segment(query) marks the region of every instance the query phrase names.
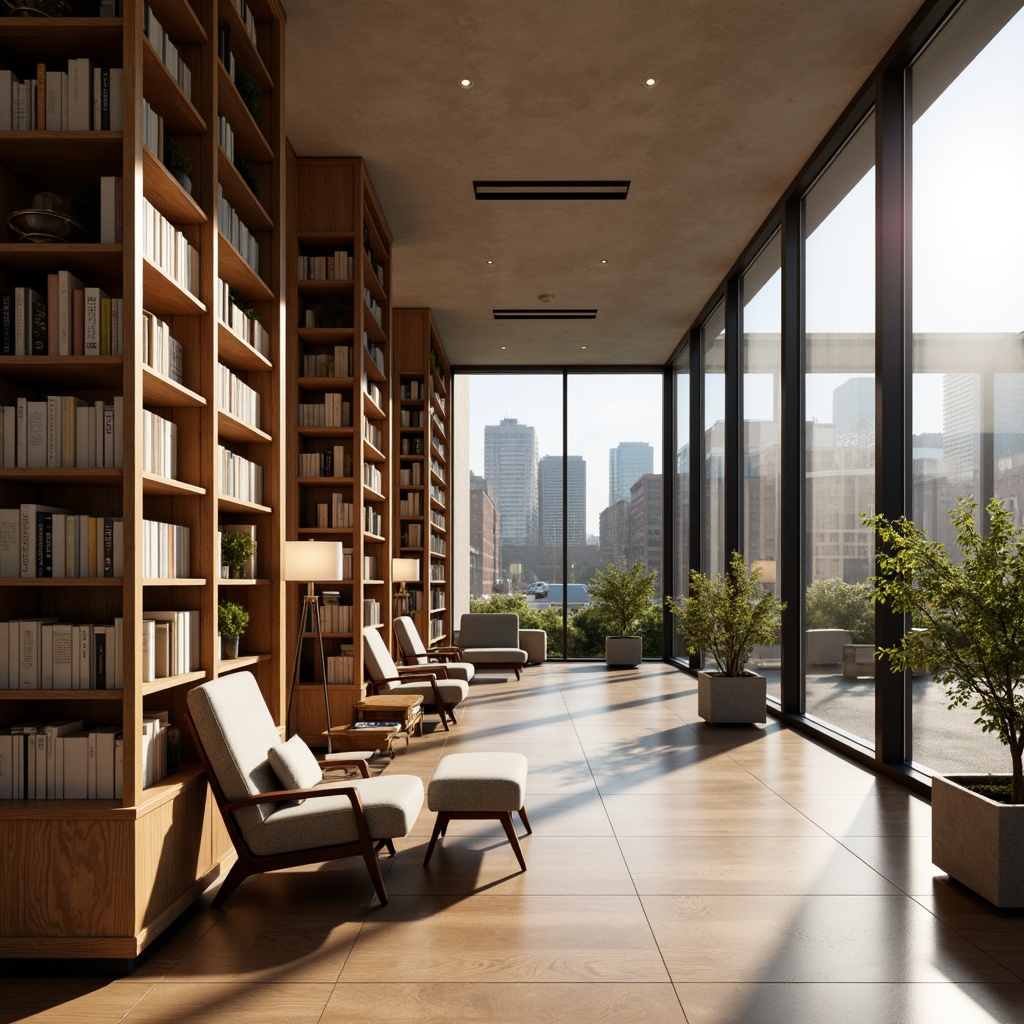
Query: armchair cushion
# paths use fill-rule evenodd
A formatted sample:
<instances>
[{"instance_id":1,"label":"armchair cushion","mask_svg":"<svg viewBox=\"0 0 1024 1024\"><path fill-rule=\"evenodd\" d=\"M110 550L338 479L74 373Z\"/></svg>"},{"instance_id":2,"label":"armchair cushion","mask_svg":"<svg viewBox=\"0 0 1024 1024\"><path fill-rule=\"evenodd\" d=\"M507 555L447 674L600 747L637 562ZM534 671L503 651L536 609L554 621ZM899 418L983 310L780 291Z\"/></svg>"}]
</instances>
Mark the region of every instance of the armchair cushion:
<instances>
[{"instance_id":1,"label":"armchair cushion","mask_svg":"<svg viewBox=\"0 0 1024 1024\"><path fill-rule=\"evenodd\" d=\"M297 733L284 743L271 747L268 751L268 758L276 776L281 783L283 789L307 789L319 784L322 780L322 771L312 752Z\"/></svg>"}]
</instances>

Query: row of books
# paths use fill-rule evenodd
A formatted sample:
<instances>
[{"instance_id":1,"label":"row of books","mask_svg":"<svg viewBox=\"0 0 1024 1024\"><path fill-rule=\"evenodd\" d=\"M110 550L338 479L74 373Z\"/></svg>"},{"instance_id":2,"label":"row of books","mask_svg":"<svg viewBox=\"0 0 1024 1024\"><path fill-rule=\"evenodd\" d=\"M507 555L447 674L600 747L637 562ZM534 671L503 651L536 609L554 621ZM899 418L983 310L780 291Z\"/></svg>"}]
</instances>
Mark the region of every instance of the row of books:
<instances>
[{"instance_id":1,"label":"row of books","mask_svg":"<svg viewBox=\"0 0 1024 1024\"><path fill-rule=\"evenodd\" d=\"M354 680L354 657L350 654L328 656L326 660L327 680L328 685L339 685L352 684Z\"/></svg>"},{"instance_id":2,"label":"row of books","mask_svg":"<svg viewBox=\"0 0 1024 1024\"><path fill-rule=\"evenodd\" d=\"M370 340L368 335L364 330L363 335L363 345L369 357L382 373L385 373L385 361L384 352L381 346Z\"/></svg>"},{"instance_id":3,"label":"row of books","mask_svg":"<svg viewBox=\"0 0 1024 1024\"><path fill-rule=\"evenodd\" d=\"M315 506L315 520L314 526L319 529L352 529L354 525L354 506L339 493L333 493L330 502L318 502Z\"/></svg>"},{"instance_id":4,"label":"row of books","mask_svg":"<svg viewBox=\"0 0 1024 1024\"><path fill-rule=\"evenodd\" d=\"M436 535L432 534L430 540L430 553L441 556L445 556L447 552L447 548L446 541L442 538Z\"/></svg>"},{"instance_id":5,"label":"row of books","mask_svg":"<svg viewBox=\"0 0 1024 1024\"><path fill-rule=\"evenodd\" d=\"M423 467L422 463L413 463L399 467L399 486L421 486L423 483Z\"/></svg>"},{"instance_id":6,"label":"row of books","mask_svg":"<svg viewBox=\"0 0 1024 1024\"><path fill-rule=\"evenodd\" d=\"M378 466L372 463L364 463L363 468L363 481L365 485L378 493L383 493L383 476Z\"/></svg>"},{"instance_id":7,"label":"row of books","mask_svg":"<svg viewBox=\"0 0 1024 1024\"><path fill-rule=\"evenodd\" d=\"M334 445L330 450L303 453L299 453L299 476L305 478L319 477L324 478L351 477L353 468L351 453L342 445Z\"/></svg>"},{"instance_id":8,"label":"row of books","mask_svg":"<svg viewBox=\"0 0 1024 1024\"><path fill-rule=\"evenodd\" d=\"M326 393L322 402L300 403L298 409L298 427L351 427L353 423L353 409L351 400L338 393Z\"/></svg>"},{"instance_id":9,"label":"row of books","mask_svg":"<svg viewBox=\"0 0 1024 1024\"><path fill-rule=\"evenodd\" d=\"M117 616L111 624L75 623L60 622L55 618L42 617L0 622L0 690L122 690L124 686L123 641L123 619Z\"/></svg>"},{"instance_id":10,"label":"row of books","mask_svg":"<svg viewBox=\"0 0 1024 1024\"><path fill-rule=\"evenodd\" d=\"M363 421L363 438L379 451L383 451L383 433L381 427L374 421L364 416Z\"/></svg>"},{"instance_id":11,"label":"row of books","mask_svg":"<svg viewBox=\"0 0 1024 1024\"><path fill-rule=\"evenodd\" d=\"M256 21L253 13L246 0L231 0L232 5L242 22L251 41L254 46L257 44Z\"/></svg>"},{"instance_id":12,"label":"row of books","mask_svg":"<svg viewBox=\"0 0 1024 1024\"><path fill-rule=\"evenodd\" d=\"M379 572L379 560L377 555L363 555L363 573L364 579L371 580L381 579Z\"/></svg>"},{"instance_id":13,"label":"row of books","mask_svg":"<svg viewBox=\"0 0 1024 1024\"><path fill-rule=\"evenodd\" d=\"M402 437L400 441L399 452L402 455L422 455L424 451L423 437L420 436L416 437Z\"/></svg>"},{"instance_id":14,"label":"row of books","mask_svg":"<svg viewBox=\"0 0 1024 1024\"><path fill-rule=\"evenodd\" d=\"M443 619L432 619L429 624L429 641L432 643L443 638L445 634L444 631L444 624Z\"/></svg>"},{"instance_id":15,"label":"row of books","mask_svg":"<svg viewBox=\"0 0 1024 1024\"><path fill-rule=\"evenodd\" d=\"M156 679L178 675L190 672L200 664L200 623L198 610L183 610L159 611L145 610L143 614L142 631L142 682L150 682Z\"/></svg>"},{"instance_id":16,"label":"row of books","mask_svg":"<svg viewBox=\"0 0 1024 1024\"><path fill-rule=\"evenodd\" d=\"M46 295L29 286L18 286L11 292L0 295L0 355L32 356L103 355L121 355L123 351L123 299L109 297L99 287L86 287L69 271L48 274Z\"/></svg>"},{"instance_id":17,"label":"row of books","mask_svg":"<svg viewBox=\"0 0 1024 1024\"><path fill-rule=\"evenodd\" d=\"M414 492L401 492L399 502L399 516L422 516L424 506L422 493Z\"/></svg>"},{"instance_id":18,"label":"row of books","mask_svg":"<svg viewBox=\"0 0 1024 1024\"><path fill-rule=\"evenodd\" d=\"M218 407L254 428L259 428L261 421L261 394L248 385L223 364L217 364L217 389Z\"/></svg>"},{"instance_id":19,"label":"row of books","mask_svg":"<svg viewBox=\"0 0 1024 1024\"><path fill-rule=\"evenodd\" d=\"M120 727L114 725L85 729L83 720L30 721L0 731L0 799L119 799L123 794L123 735Z\"/></svg>"},{"instance_id":20,"label":"row of books","mask_svg":"<svg viewBox=\"0 0 1024 1024\"><path fill-rule=\"evenodd\" d=\"M367 394L377 407L383 409L383 397L380 387L375 383L369 380L364 371L362 383L363 383L363 391Z\"/></svg>"},{"instance_id":21,"label":"row of books","mask_svg":"<svg viewBox=\"0 0 1024 1024\"><path fill-rule=\"evenodd\" d=\"M228 159L233 163L235 158L235 138L233 129L230 123L225 116L219 115L217 121L217 134L218 144Z\"/></svg>"},{"instance_id":22,"label":"row of books","mask_svg":"<svg viewBox=\"0 0 1024 1024\"><path fill-rule=\"evenodd\" d=\"M142 124L142 142L157 158L162 164L164 160L164 122L162 116L155 111L147 100L143 97Z\"/></svg>"},{"instance_id":23,"label":"row of books","mask_svg":"<svg viewBox=\"0 0 1024 1024\"><path fill-rule=\"evenodd\" d=\"M381 610L381 606L380 602L374 599L369 598L362 600L363 616L363 625L376 626L382 624Z\"/></svg>"},{"instance_id":24,"label":"row of books","mask_svg":"<svg viewBox=\"0 0 1024 1024\"><path fill-rule=\"evenodd\" d=\"M335 346L332 353L316 353L303 355L303 377L335 377L340 378L351 377L353 372L352 359L352 348L348 346Z\"/></svg>"},{"instance_id":25,"label":"row of books","mask_svg":"<svg viewBox=\"0 0 1024 1024\"><path fill-rule=\"evenodd\" d=\"M167 276L181 287L194 295L198 295L199 279L199 253L188 241L145 197L142 212L143 234L143 254Z\"/></svg>"},{"instance_id":26,"label":"row of books","mask_svg":"<svg viewBox=\"0 0 1024 1024\"><path fill-rule=\"evenodd\" d=\"M430 602L432 611L438 611L444 609L446 605L446 594L444 589L438 588L430 590Z\"/></svg>"},{"instance_id":27,"label":"row of books","mask_svg":"<svg viewBox=\"0 0 1024 1024\"><path fill-rule=\"evenodd\" d=\"M443 531L447 529L446 521L444 514L435 510L431 510L430 515L430 520L433 526Z\"/></svg>"},{"instance_id":28,"label":"row of books","mask_svg":"<svg viewBox=\"0 0 1024 1024\"><path fill-rule=\"evenodd\" d=\"M259 245L251 231L223 195L223 185L218 183L218 230L227 239L253 271L259 273Z\"/></svg>"},{"instance_id":29,"label":"row of books","mask_svg":"<svg viewBox=\"0 0 1024 1024\"><path fill-rule=\"evenodd\" d=\"M17 508L0 508L0 578L121 578L123 574L123 520L119 517L99 517L69 514L63 509L35 503L23 503Z\"/></svg>"},{"instance_id":30,"label":"row of books","mask_svg":"<svg viewBox=\"0 0 1024 1024\"><path fill-rule=\"evenodd\" d=\"M432 500L442 507L445 507L446 503L446 496L444 491L436 485L432 484L430 486L430 496Z\"/></svg>"},{"instance_id":31,"label":"row of books","mask_svg":"<svg viewBox=\"0 0 1024 1024\"><path fill-rule=\"evenodd\" d=\"M224 446L218 446L219 481L219 495L258 504L263 504L263 485L264 475L262 466L243 457Z\"/></svg>"},{"instance_id":32,"label":"row of books","mask_svg":"<svg viewBox=\"0 0 1024 1024\"><path fill-rule=\"evenodd\" d=\"M142 470L166 478L177 479L177 424L160 416L148 409L142 409L143 438L142 449Z\"/></svg>"},{"instance_id":33,"label":"row of books","mask_svg":"<svg viewBox=\"0 0 1024 1024\"><path fill-rule=\"evenodd\" d=\"M365 532L376 536L384 536L383 517L373 506L366 506L363 508L362 523Z\"/></svg>"},{"instance_id":34,"label":"row of books","mask_svg":"<svg viewBox=\"0 0 1024 1024\"><path fill-rule=\"evenodd\" d=\"M429 575L429 581L432 583L445 583L445 577L444 566L442 563L437 565L431 565Z\"/></svg>"},{"instance_id":35,"label":"row of books","mask_svg":"<svg viewBox=\"0 0 1024 1024\"><path fill-rule=\"evenodd\" d=\"M446 474L445 469L440 462L433 458L431 458L430 465L431 471L433 475L443 482L446 480Z\"/></svg>"},{"instance_id":36,"label":"row of books","mask_svg":"<svg viewBox=\"0 0 1024 1024\"><path fill-rule=\"evenodd\" d=\"M154 15L148 2L144 6L144 31L147 38L171 76L177 83L183 94L191 103L191 72L163 27Z\"/></svg>"},{"instance_id":37,"label":"row of books","mask_svg":"<svg viewBox=\"0 0 1024 1024\"><path fill-rule=\"evenodd\" d=\"M149 520L142 520L142 574L144 578L161 579L190 578L190 527L182 525Z\"/></svg>"},{"instance_id":38,"label":"row of books","mask_svg":"<svg viewBox=\"0 0 1024 1024\"><path fill-rule=\"evenodd\" d=\"M169 325L151 312L142 310L142 354L143 362L157 373L179 384L183 382L183 347L170 333Z\"/></svg>"},{"instance_id":39,"label":"row of books","mask_svg":"<svg viewBox=\"0 0 1024 1024\"><path fill-rule=\"evenodd\" d=\"M43 63L36 64L36 78L22 80L11 70L0 70L0 130L28 131L33 130L62 131L123 130L123 68L92 67L91 58L72 58L67 61L67 70L58 70Z\"/></svg>"},{"instance_id":40,"label":"row of books","mask_svg":"<svg viewBox=\"0 0 1024 1024\"><path fill-rule=\"evenodd\" d=\"M334 633L351 633L353 628L352 605L341 603L339 592L326 592L322 595L323 601L320 613L321 617L321 628L323 632Z\"/></svg>"},{"instance_id":41,"label":"row of books","mask_svg":"<svg viewBox=\"0 0 1024 1024\"><path fill-rule=\"evenodd\" d=\"M403 428L422 428L423 424L423 411L417 409L401 408L399 412L399 425Z\"/></svg>"},{"instance_id":42,"label":"row of books","mask_svg":"<svg viewBox=\"0 0 1024 1024\"><path fill-rule=\"evenodd\" d=\"M0 407L0 467L9 468L118 468L122 465L123 411L123 396L114 396L109 403L99 399L89 403L75 396L48 396L39 401L18 397L15 405Z\"/></svg>"},{"instance_id":43,"label":"row of books","mask_svg":"<svg viewBox=\"0 0 1024 1024\"><path fill-rule=\"evenodd\" d=\"M423 382L419 380L412 380L400 384L400 398L404 400L422 400L424 396L424 391Z\"/></svg>"},{"instance_id":44,"label":"row of books","mask_svg":"<svg viewBox=\"0 0 1024 1024\"><path fill-rule=\"evenodd\" d=\"M315 280L352 280L354 276L354 262L351 253L344 250L339 250L328 256L298 256L298 281Z\"/></svg>"},{"instance_id":45,"label":"row of books","mask_svg":"<svg viewBox=\"0 0 1024 1024\"><path fill-rule=\"evenodd\" d=\"M431 444L433 448L441 458L446 458L446 445L435 435L431 435Z\"/></svg>"},{"instance_id":46,"label":"row of books","mask_svg":"<svg viewBox=\"0 0 1024 1024\"><path fill-rule=\"evenodd\" d=\"M404 525L401 534L400 542L403 547L422 547L423 541L423 523L410 522Z\"/></svg>"},{"instance_id":47,"label":"row of books","mask_svg":"<svg viewBox=\"0 0 1024 1024\"><path fill-rule=\"evenodd\" d=\"M270 336L268 331L258 320L246 314L233 300L230 287L226 281L219 280L215 295L216 314L219 322L238 338L264 356L270 358Z\"/></svg>"},{"instance_id":48,"label":"row of books","mask_svg":"<svg viewBox=\"0 0 1024 1024\"><path fill-rule=\"evenodd\" d=\"M383 322L383 311L382 307L372 294L369 288L364 288L364 297L366 304L375 320L381 326Z\"/></svg>"}]
</instances>

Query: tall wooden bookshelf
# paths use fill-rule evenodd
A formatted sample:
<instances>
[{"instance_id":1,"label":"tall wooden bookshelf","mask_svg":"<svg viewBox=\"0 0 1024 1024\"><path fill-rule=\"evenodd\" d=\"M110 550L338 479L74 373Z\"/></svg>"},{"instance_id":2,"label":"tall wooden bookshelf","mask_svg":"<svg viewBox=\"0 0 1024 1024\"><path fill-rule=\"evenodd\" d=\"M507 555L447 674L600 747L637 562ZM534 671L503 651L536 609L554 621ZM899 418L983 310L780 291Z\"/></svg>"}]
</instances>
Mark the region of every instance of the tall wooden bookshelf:
<instances>
[{"instance_id":1,"label":"tall wooden bookshelf","mask_svg":"<svg viewBox=\"0 0 1024 1024\"><path fill-rule=\"evenodd\" d=\"M364 695L361 629L374 624L389 642L392 628L391 571L391 404L392 384L391 235L361 158L297 158L289 150L288 365L288 464L296 469L295 487L288 505L288 538L340 540L346 553L346 579L319 583L328 625L325 640L327 658L350 658L328 685L332 726L353 722L355 702ZM322 681L311 635L304 644L304 658L294 699L293 728L311 745L322 746L326 719ZM294 583L288 593L288 631L297 632L302 585Z\"/></svg>"},{"instance_id":2,"label":"tall wooden bookshelf","mask_svg":"<svg viewBox=\"0 0 1024 1024\"><path fill-rule=\"evenodd\" d=\"M394 527L398 556L420 561L420 583L409 586L409 612L425 645L451 643L450 570L450 500L449 477L450 367L429 308L396 308L393 315L395 400L393 435L395 474Z\"/></svg>"},{"instance_id":3,"label":"tall wooden bookshelf","mask_svg":"<svg viewBox=\"0 0 1024 1024\"><path fill-rule=\"evenodd\" d=\"M0 406L57 395L123 404L123 441L114 468L28 468L22 464L0 468L4 508L39 502L77 514L121 519L123 534L123 577L5 578L0 583L0 622L47 616L64 623L122 623L114 657L123 671L122 689L10 688L0 690L0 730L30 720L83 720L85 727L116 726L123 734L123 797L112 799L0 799L0 848L5 876L0 912L0 956L134 958L229 865L233 853L183 723L187 691L202 681L244 666L253 671L275 717L282 720L283 371L280 355L283 338L283 11L277 0L151 0L148 6L126 2L117 18L5 19L0 34L0 64L24 79L35 77L39 63L54 74L85 57L97 68L123 68L122 130L0 130L0 294L31 286L47 297L48 276L65 270L121 302L122 355L0 355ZM9 213L32 207L34 193L53 191L69 203L95 193L102 177L121 180L120 241L102 241L86 217L82 237L25 245L6 224ZM156 611L196 611L189 670L143 682L143 621ZM143 717L162 714L181 731L181 763L163 779L147 786L143 773ZM225 524L256 524L257 566L254 580L221 580L217 534ZM147 564L144 521L187 527L187 563L174 572ZM223 596L245 604L253 617L238 660L220 660L216 607ZM182 379L146 364L143 335L153 317L164 323L182 348ZM159 156L160 136L143 134L146 103L163 121L163 145L173 135L191 161L191 193L169 174ZM190 278L146 245L155 219L163 218L165 237L186 241L196 254ZM147 462L148 420L153 414L177 427L176 468ZM235 67L249 72L262 99L258 124L219 57L219 40L229 33ZM221 472L225 449L258 469L262 492L236 495ZM262 322L259 352L253 328L219 309L220 281L228 282L238 303ZM232 241L239 237L219 203L220 192L259 245L247 260ZM221 389L226 374L253 392L243 411ZM226 152L220 117L233 128L235 160ZM189 67L191 87L173 70L176 57ZM249 161L243 175L235 165L241 155ZM161 46L154 20L172 46Z\"/></svg>"}]
</instances>

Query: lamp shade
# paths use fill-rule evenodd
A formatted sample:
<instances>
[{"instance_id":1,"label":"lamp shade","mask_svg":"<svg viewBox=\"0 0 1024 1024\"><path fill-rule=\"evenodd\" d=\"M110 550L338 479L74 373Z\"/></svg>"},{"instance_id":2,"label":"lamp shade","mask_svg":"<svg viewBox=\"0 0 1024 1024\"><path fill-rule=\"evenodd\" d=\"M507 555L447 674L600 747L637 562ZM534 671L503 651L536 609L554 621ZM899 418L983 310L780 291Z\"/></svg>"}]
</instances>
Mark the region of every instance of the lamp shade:
<instances>
[{"instance_id":1,"label":"lamp shade","mask_svg":"<svg viewBox=\"0 0 1024 1024\"><path fill-rule=\"evenodd\" d=\"M339 581L344 578L344 565L343 546L341 542L314 541L285 541L284 579L291 582Z\"/></svg>"},{"instance_id":2,"label":"lamp shade","mask_svg":"<svg viewBox=\"0 0 1024 1024\"><path fill-rule=\"evenodd\" d=\"M420 560L413 558L392 558L392 578L394 582L402 583L415 582L419 581L420 577Z\"/></svg>"}]
</instances>

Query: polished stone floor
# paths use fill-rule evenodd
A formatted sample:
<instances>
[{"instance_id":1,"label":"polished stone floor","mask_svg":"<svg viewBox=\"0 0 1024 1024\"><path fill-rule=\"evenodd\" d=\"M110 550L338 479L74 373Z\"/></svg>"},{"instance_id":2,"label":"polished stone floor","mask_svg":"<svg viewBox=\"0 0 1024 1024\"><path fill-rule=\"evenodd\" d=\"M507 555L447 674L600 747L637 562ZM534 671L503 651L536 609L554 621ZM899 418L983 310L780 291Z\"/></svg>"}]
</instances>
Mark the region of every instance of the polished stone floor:
<instances>
[{"instance_id":1,"label":"polished stone floor","mask_svg":"<svg viewBox=\"0 0 1024 1024\"><path fill-rule=\"evenodd\" d=\"M530 758L527 808L535 833L522 841L529 868L522 874L496 822L453 822L426 871L420 864L434 817L425 810L393 860L383 858L391 903L379 908L363 869L354 860L253 878L218 911L209 909L209 895L150 949L132 973L119 978L74 977L74 963L50 964L30 977L0 977L0 1020L148 1024L235 1022L239 1024L611 1024L931 1024L1024 1021L1024 912L998 912L931 866L928 804L772 721L761 727L711 728L698 721L694 681L663 664L610 672L601 665L571 664L528 668L522 680L476 682L456 729L415 738L387 770L428 777L441 754L461 750L518 750Z\"/></svg>"}]
</instances>

